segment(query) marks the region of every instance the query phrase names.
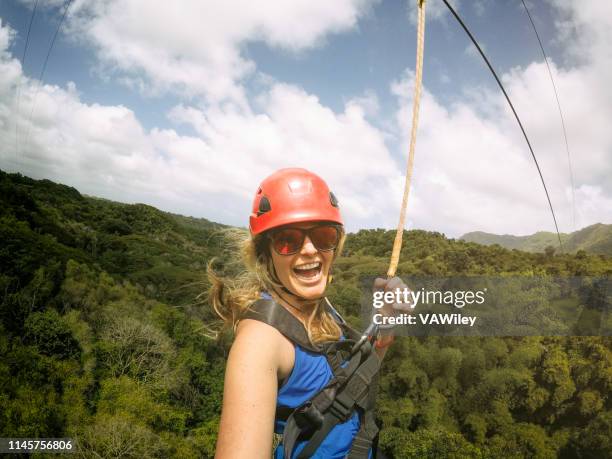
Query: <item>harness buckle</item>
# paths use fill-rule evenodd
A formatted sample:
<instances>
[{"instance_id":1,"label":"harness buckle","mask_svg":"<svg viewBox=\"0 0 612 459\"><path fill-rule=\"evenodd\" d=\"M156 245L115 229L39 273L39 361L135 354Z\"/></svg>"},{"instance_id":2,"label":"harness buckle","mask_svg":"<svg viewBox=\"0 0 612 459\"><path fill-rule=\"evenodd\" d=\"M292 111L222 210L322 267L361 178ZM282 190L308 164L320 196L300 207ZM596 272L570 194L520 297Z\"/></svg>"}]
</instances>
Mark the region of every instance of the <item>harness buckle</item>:
<instances>
[{"instance_id":1,"label":"harness buckle","mask_svg":"<svg viewBox=\"0 0 612 459\"><path fill-rule=\"evenodd\" d=\"M318 408L309 400L306 404L296 410L293 416L298 426L301 430L307 427L319 428L323 424L324 418Z\"/></svg>"}]
</instances>

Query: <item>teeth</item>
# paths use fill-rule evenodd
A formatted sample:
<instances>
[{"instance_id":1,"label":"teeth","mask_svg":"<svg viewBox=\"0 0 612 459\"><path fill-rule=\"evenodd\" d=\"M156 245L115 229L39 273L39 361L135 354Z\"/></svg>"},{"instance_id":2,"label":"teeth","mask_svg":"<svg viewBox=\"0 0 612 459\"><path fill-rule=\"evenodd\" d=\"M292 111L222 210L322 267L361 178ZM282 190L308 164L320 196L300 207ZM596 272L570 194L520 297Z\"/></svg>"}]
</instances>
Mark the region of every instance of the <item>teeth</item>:
<instances>
[{"instance_id":1,"label":"teeth","mask_svg":"<svg viewBox=\"0 0 612 459\"><path fill-rule=\"evenodd\" d=\"M317 268L322 264L319 262L314 262L312 263L305 264L298 266L296 266L295 269L298 270L307 270Z\"/></svg>"}]
</instances>

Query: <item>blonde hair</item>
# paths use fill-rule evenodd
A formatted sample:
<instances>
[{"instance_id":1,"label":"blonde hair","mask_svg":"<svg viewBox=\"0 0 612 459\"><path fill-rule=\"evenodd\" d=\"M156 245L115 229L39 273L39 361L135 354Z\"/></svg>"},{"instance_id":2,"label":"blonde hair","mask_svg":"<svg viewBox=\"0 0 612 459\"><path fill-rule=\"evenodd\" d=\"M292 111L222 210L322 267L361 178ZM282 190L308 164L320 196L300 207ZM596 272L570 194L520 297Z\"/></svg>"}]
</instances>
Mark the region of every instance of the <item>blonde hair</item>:
<instances>
[{"instance_id":1,"label":"blonde hair","mask_svg":"<svg viewBox=\"0 0 612 459\"><path fill-rule=\"evenodd\" d=\"M210 304L216 313L223 320L223 328L231 328L235 330L242 316L249 308L253 302L260 298L261 292L265 291L269 292L283 287L275 272L268 239L265 235L252 236L243 230L224 230L224 239L233 246L233 250L227 251L229 256L228 262L229 272L233 267L236 272L232 275L222 276L216 273L213 267L215 258L208 263L207 274L211 285L208 295ZM320 301L313 309L306 321L305 327L311 344L340 339L341 329L326 309L324 301ZM341 251L345 240L345 235L342 230L341 238L332 258L332 264ZM237 264L241 266L236 269Z\"/></svg>"}]
</instances>

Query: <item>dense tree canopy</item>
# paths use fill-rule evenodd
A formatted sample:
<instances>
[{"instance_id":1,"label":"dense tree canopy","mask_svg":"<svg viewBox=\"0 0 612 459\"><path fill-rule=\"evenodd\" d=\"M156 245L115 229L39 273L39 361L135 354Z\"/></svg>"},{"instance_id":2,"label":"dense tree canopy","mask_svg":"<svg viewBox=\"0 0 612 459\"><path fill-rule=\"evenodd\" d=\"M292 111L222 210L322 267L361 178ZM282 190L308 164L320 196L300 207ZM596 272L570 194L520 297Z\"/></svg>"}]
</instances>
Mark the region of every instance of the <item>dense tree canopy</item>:
<instances>
[{"instance_id":1,"label":"dense tree canopy","mask_svg":"<svg viewBox=\"0 0 612 459\"><path fill-rule=\"evenodd\" d=\"M205 266L213 256L221 256L219 267L230 270L223 257L225 236L221 224L164 213L145 205L128 205L82 196L72 188L0 171L0 430L1 437L75 437L83 457L209 457L213 456L222 396L224 366L229 340L213 340L214 316L200 293L206 290ZM386 358L380 383L378 417L381 424L380 449L393 458L523 458L612 458L612 344L609 337L531 337L406 337L398 339ZM609 276L612 272L612 258L583 252L572 255L549 249L542 253L528 253L448 239L440 233L406 231L399 270L400 275L458 276L470 275ZM385 273L394 235L386 230L364 230L348 236L343 256L336 262L329 297L354 325L359 325L363 277ZM580 298L586 306L608 304L610 291L587 287Z\"/></svg>"}]
</instances>

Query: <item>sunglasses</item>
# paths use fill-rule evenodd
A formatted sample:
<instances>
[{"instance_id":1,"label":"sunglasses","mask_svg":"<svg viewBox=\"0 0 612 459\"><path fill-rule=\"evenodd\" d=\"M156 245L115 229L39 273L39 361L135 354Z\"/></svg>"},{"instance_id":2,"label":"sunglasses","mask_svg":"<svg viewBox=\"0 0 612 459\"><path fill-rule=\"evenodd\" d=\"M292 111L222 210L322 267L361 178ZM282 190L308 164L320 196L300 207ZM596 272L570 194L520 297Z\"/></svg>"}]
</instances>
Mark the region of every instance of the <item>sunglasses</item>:
<instances>
[{"instance_id":1,"label":"sunglasses","mask_svg":"<svg viewBox=\"0 0 612 459\"><path fill-rule=\"evenodd\" d=\"M316 249L323 252L333 250L337 247L340 240L341 232L340 228L336 225L320 225L308 229L292 228L284 228L272 232L270 236L273 248L278 255L292 255L300 251L304 243L306 235L311 240Z\"/></svg>"}]
</instances>

